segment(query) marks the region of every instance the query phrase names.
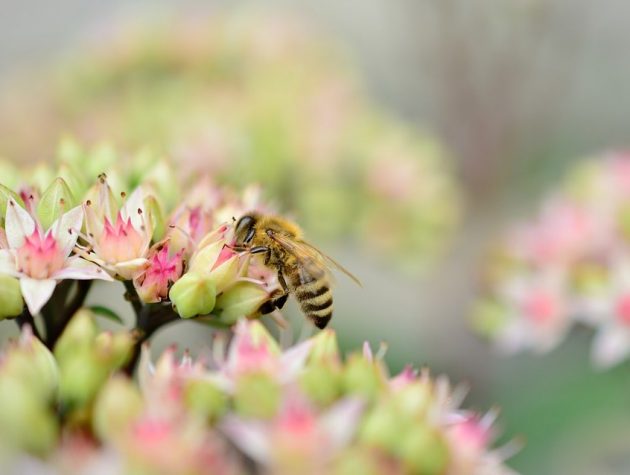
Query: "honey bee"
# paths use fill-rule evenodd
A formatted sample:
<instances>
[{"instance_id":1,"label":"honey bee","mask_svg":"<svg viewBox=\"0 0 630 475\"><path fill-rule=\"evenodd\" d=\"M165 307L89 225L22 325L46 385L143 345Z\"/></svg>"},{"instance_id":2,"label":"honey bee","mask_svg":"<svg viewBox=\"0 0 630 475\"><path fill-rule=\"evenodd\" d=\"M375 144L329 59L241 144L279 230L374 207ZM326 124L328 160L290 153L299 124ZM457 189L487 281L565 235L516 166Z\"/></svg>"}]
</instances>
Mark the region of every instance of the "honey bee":
<instances>
[{"instance_id":1,"label":"honey bee","mask_svg":"<svg viewBox=\"0 0 630 475\"><path fill-rule=\"evenodd\" d=\"M333 267L343 272L359 285L359 280L342 266L310 244L303 240L303 234L298 225L284 218L252 212L240 217L235 226L234 249L241 251L247 250L251 254L263 254L266 267L277 270L279 282L284 293L272 301L266 313L276 308L282 308L289 295L293 294L307 318L313 322L316 327L323 329L331 321L333 310L333 300L330 285L331 281L330 270Z\"/></svg>"}]
</instances>

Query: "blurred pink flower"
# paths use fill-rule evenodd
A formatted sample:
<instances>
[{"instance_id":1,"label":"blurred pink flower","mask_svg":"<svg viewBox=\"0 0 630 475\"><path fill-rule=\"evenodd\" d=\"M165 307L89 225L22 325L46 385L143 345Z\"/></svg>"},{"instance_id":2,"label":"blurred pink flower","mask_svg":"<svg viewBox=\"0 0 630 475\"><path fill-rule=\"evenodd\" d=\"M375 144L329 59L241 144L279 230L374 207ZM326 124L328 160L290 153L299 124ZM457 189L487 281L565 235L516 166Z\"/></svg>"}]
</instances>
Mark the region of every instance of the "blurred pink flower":
<instances>
[{"instance_id":1,"label":"blurred pink flower","mask_svg":"<svg viewBox=\"0 0 630 475\"><path fill-rule=\"evenodd\" d=\"M290 392L286 397L278 415L269 422L246 420L233 416L227 417L221 425L223 432L245 453L273 473L284 474L298 473L324 474L329 463L352 439L362 412L363 405L359 399L346 399L337 403L323 413L319 413L299 393Z\"/></svg>"}]
</instances>

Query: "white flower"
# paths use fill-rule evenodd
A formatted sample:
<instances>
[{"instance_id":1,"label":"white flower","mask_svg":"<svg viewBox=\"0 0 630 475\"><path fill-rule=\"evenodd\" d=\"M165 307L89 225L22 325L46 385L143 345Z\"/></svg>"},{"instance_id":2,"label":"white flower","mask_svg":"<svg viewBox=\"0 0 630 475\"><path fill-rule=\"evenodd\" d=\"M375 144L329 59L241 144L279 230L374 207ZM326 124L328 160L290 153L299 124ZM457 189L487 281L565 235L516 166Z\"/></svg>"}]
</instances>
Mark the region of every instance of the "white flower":
<instances>
[{"instance_id":1,"label":"white flower","mask_svg":"<svg viewBox=\"0 0 630 475\"><path fill-rule=\"evenodd\" d=\"M83 222L83 212L81 207L76 207L64 214L51 225L50 229L43 231L39 223L25 210L14 201L10 200L7 208L5 226L7 249L0 249L0 273L11 275L20 279L21 292L31 314L36 315L50 298L58 281L66 279L81 280L101 279L112 280L109 276L96 265L72 254Z\"/></svg>"}]
</instances>

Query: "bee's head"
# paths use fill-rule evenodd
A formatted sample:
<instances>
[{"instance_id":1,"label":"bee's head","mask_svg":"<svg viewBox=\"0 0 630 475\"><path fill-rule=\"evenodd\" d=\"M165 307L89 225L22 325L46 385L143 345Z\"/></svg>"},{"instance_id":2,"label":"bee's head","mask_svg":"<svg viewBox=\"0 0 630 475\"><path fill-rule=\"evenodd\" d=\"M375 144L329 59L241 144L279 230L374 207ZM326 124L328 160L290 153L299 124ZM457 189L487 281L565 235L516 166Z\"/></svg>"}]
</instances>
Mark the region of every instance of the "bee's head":
<instances>
[{"instance_id":1,"label":"bee's head","mask_svg":"<svg viewBox=\"0 0 630 475\"><path fill-rule=\"evenodd\" d=\"M250 246L255 234L255 225L257 221L257 218L250 214L248 214L241 217L237 222L234 229L235 241L235 245L239 247L246 247Z\"/></svg>"}]
</instances>

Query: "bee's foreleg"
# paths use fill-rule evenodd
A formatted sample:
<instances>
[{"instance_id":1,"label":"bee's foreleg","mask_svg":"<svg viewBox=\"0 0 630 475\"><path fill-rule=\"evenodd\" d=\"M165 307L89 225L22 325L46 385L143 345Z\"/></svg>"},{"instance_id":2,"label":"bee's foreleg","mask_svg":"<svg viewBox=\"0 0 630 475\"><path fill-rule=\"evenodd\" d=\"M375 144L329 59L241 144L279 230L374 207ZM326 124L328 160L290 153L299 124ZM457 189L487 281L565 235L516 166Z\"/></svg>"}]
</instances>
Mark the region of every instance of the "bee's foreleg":
<instances>
[{"instance_id":1,"label":"bee's foreleg","mask_svg":"<svg viewBox=\"0 0 630 475\"><path fill-rule=\"evenodd\" d=\"M269 264L271 257L271 250L269 247L265 246L257 246L250 249L250 254L256 254L265 253L265 257L264 262L265 265L269 265Z\"/></svg>"},{"instance_id":2,"label":"bee's foreleg","mask_svg":"<svg viewBox=\"0 0 630 475\"><path fill-rule=\"evenodd\" d=\"M289 292L289 289L281 269L278 269L278 280L286 296Z\"/></svg>"}]
</instances>

